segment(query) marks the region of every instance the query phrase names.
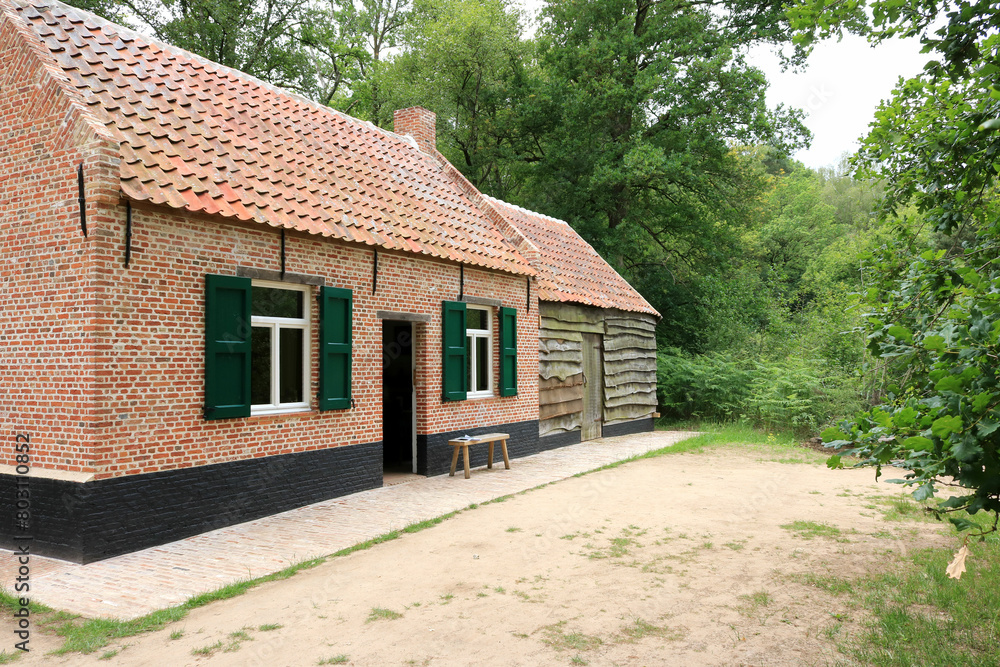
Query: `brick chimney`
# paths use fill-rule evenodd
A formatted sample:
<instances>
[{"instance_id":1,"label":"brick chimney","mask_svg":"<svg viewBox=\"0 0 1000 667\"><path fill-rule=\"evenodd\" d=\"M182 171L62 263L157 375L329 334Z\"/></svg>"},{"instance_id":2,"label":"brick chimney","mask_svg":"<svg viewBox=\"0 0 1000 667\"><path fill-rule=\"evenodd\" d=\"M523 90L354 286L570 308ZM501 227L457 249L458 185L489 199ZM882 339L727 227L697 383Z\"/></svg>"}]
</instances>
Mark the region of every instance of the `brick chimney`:
<instances>
[{"instance_id":1,"label":"brick chimney","mask_svg":"<svg viewBox=\"0 0 1000 667\"><path fill-rule=\"evenodd\" d=\"M418 106L394 111L394 133L401 135L408 135L415 139L421 151L430 154L436 149L436 114L424 108Z\"/></svg>"}]
</instances>

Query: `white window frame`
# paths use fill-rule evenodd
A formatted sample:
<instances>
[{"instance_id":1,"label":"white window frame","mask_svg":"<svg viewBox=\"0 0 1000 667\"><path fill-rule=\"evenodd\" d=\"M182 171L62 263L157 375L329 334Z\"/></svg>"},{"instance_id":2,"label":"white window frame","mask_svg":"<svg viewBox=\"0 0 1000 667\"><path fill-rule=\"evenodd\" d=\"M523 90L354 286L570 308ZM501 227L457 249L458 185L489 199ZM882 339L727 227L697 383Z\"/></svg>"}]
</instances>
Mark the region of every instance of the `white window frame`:
<instances>
[{"instance_id":1,"label":"white window frame","mask_svg":"<svg viewBox=\"0 0 1000 667\"><path fill-rule=\"evenodd\" d=\"M252 280L252 287L257 287L301 292L303 296L303 318L268 317L251 315L251 327L266 327L271 329L271 404L251 404L251 416L281 414L307 411L311 408L309 403L311 344L311 292L308 285L299 285L280 282ZM302 391L303 401L290 403L277 402L279 398L280 359L279 338L281 329L298 329L303 331L302 369L303 386Z\"/></svg>"},{"instance_id":2,"label":"white window frame","mask_svg":"<svg viewBox=\"0 0 1000 667\"><path fill-rule=\"evenodd\" d=\"M488 307L481 307L467 306L467 310L476 310L486 313L486 329L474 329L466 328L466 334L469 358L469 365L470 373L467 397L471 399L494 397L493 384L493 334L492 330L493 320L493 309ZM476 384L474 380L477 367L477 347L474 342L479 338L487 339L487 347L488 361L486 365L487 373L487 390L475 391L472 389Z\"/></svg>"}]
</instances>

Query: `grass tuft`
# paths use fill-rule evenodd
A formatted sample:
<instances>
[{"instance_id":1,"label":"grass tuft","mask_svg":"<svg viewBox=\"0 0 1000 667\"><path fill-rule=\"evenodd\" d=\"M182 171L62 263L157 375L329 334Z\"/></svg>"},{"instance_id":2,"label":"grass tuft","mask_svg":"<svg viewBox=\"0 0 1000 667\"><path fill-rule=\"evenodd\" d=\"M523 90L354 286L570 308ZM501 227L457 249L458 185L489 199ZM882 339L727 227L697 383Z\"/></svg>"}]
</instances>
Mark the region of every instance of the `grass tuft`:
<instances>
[{"instance_id":1,"label":"grass tuft","mask_svg":"<svg viewBox=\"0 0 1000 667\"><path fill-rule=\"evenodd\" d=\"M838 538L841 534L840 529L832 525L810 521L795 521L789 524L779 526L784 529L792 532L802 539L812 539L817 536L821 537Z\"/></svg>"},{"instance_id":2,"label":"grass tuft","mask_svg":"<svg viewBox=\"0 0 1000 667\"><path fill-rule=\"evenodd\" d=\"M684 636L684 632L680 629L654 625L640 618L635 618L632 623L620 629L621 638L622 643L634 643L650 636L665 639L669 641L675 641L680 639Z\"/></svg>"},{"instance_id":3,"label":"grass tuft","mask_svg":"<svg viewBox=\"0 0 1000 667\"><path fill-rule=\"evenodd\" d=\"M579 632L566 633L564 629L566 624L565 620L542 628L544 635L542 642L558 651L570 650L579 651L587 651L595 648L603 643L599 637L589 635Z\"/></svg>"},{"instance_id":4,"label":"grass tuft","mask_svg":"<svg viewBox=\"0 0 1000 667\"><path fill-rule=\"evenodd\" d=\"M370 611L365 623L369 623L380 620L393 620L402 618L403 614L386 608L376 607Z\"/></svg>"}]
</instances>

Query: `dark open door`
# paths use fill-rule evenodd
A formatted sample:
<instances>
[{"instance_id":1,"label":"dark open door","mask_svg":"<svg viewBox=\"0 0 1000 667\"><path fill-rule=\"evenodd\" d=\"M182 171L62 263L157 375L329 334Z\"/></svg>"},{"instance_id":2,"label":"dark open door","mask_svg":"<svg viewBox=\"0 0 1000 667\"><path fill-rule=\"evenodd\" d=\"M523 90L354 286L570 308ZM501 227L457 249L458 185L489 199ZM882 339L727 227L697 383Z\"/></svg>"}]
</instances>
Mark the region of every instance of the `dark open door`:
<instances>
[{"instance_id":1,"label":"dark open door","mask_svg":"<svg viewBox=\"0 0 1000 667\"><path fill-rule=\"evenodd\" d=\"M587 440L602 437L602 430L603 386L603 369L601 345L601 335L584 333L582 350L583 358L584 389L582 422L581 427L581 440Z\"/></svg>"},{"instance_id":2,"label":"dark open door","mask_svg":"<svg viewBox=\"0 0 1000 667\"><path fill-rule=\"evenodd\" d=\"M383 466L385 471L411 473L416 471L415 448L415 405L413 335L412 323L408 322L384 320L383 325L383 344L382 348Z\"/></svg>"}]
</instances>

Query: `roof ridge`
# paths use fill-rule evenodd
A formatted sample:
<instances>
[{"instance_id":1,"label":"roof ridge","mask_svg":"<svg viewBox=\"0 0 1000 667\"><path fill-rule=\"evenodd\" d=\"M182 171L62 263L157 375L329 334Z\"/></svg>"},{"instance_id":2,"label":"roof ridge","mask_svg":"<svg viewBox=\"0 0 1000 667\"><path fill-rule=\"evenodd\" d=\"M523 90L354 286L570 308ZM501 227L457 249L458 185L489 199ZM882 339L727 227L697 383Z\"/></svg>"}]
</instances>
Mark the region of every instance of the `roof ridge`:
<instances>
[{"instance_id":1,"label":"roof ridge","mask_svg":"<svg viewBox=\"0 0 1000 667\"><path fill-rule=\"evenodd\" d=\"M18 7L29 7L41 11L39 5L28 0L0 0L0 12L11 24L14 29L20 34L29 50L38 58L40 66L66 96L68 103L73 111L96 136L103 140L117 144L102 122L91 113L82 96L71 83L69 78L37 34L28 26L27 22L18 12ZM43 5L43 9L49 9L49 5Z\"/></svg>"},{"instance_id":2,"label":"roof ridge","mask_svg":"<svg viewBox=\"0 0 1000 667\"><path fill-rule=\"evenodd\" d=\"M568 226L572 228L570 224L564 220L545 214L534 211L509 202L504 201L486 194L482 196L492 203L504 205L525 214L537 216L558 223Z\"/></svg>"}]
</instances>

